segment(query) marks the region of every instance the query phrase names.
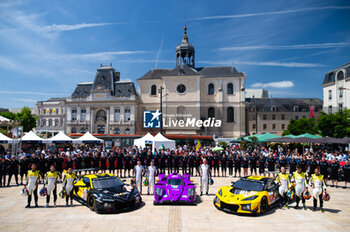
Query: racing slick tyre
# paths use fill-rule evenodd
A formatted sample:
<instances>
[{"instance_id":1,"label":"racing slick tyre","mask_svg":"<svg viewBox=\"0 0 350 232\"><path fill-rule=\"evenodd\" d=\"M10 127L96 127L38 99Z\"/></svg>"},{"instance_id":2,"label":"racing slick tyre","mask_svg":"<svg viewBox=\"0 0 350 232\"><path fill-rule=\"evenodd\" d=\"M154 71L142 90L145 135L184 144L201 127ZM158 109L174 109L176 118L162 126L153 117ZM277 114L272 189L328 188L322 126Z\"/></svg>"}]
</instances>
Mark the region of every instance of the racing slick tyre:
<instances>
[{"instance_id":1,"label":"racing slick tyre","mask_svg":"<svg viewBox=\"0 0 350 232\"><path fill-rule=\"evenodd\" d=\"M89 210L96 211L96 202L95 198L91 195L89 195L87 201L87 206L91 209Z\"/></svg>"},{"instance_id":2,"label":"racing slick tyre","mask_svg":"<svg viewBox=\"0 0 350 232\"><path fill-rule=\"evenodd\" d=\"M263 214L267 211L269 207L268 204L267 198L265 196L261 199L260 204L260 213Z\"/></svg>"}]
</instances>

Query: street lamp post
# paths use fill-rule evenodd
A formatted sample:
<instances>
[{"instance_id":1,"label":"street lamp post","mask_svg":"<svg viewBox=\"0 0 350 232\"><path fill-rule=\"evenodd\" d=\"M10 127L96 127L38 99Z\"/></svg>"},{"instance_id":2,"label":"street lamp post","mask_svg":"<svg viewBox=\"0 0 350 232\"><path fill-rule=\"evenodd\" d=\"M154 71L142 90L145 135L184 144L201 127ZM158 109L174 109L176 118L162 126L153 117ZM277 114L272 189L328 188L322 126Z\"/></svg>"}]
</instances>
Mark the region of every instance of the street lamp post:
<instances>
[{"instance_id":1,"label":"street lamp post","mask_svg":"<svg viewBox=\"0 0 350 232\"><path fill-rule=\"evenodd\" d=\"M164 88L163 88L161 85L159 89L160 97L160 110L161 114L160 119L160 131L161 135L163 131L163 119L162 104L162 97L163 93L162 93Z\"/></svg>"}]
</instances>

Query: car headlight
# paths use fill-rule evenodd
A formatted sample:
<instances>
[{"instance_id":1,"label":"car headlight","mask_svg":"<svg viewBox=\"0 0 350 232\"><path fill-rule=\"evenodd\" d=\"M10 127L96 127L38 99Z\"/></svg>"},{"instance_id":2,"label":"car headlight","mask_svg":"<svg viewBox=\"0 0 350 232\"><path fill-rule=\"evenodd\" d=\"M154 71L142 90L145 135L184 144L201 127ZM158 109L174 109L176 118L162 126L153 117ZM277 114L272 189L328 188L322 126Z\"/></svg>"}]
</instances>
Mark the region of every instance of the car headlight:
<instances>
[{"instance_id":1,"label":"car headlight","mask_svg":"<svg viewBox=\"0 0 350 232\"><path fill-rule=\"evenodd\" d=\"M219 204L220 202L219 198L217 197L215 197L215 203Z\"/></svg>"},{"instance_id":2,"label":"car headlight","mask_svg":"<svg viewBox=\"0 0 350 232\"><path fill-rule=\"evenodd\" d=\"M188 194L189 196L193 196L194 194L194 190L195 189L192 188L188 189Z\"/></svg>"},{"instance_id":3,"label":"car headlight","mask_svg":"<svg viewBox=\"0 0 350 232\"><path fill-rule=\"evenodd\" d=\"M222 196L222 191L221 188L218 192L219 195Z\"/></svg>"},{"instance_id":4,"label":"car headlight","mask_svg":"<svg viewBox=\"0 0 350 232\"><path fill-rule=\"evenodd\" d=\"M251 204L243 204L241 205L242 209L242 210L246 211L250 211L251 209Z\"/></svg>"},{"instance_id":5,"label":"car headlight","mask_svg":"<svg viewBox=\"0 0 350 232\"><path fill-rule=\"evenodd\" d=\"M162 188L156 188L156 195L158 196L162 196L163 190Z\"/></svg>"},{"instance_id":6,"label":"car headlight","mask_svg":"<svg viewBox=\"0 0 350 232\"><path fill-rule=\"evenodd\" d=\"M241 200L243 201L247 201L256 200L254 199L258 198L257 194L256 196L249 197L244 199Z\"/></svg>"}]
</instances>

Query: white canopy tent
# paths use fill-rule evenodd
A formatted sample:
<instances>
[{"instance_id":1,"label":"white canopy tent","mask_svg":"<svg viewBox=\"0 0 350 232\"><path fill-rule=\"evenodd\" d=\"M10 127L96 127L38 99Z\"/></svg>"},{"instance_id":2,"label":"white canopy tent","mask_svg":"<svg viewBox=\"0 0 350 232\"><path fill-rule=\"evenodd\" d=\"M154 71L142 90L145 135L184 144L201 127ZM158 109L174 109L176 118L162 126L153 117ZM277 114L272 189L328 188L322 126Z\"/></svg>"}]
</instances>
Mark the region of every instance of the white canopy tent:
<instances>
[{"instance_id":1,"label":"white canopy tent","mask_svg":"<svg viewBox=\"0 0 350 232\"><path fill-rule=\"evenodd\" d=\"M76 143L102 143L105 141L103 140L98 138L92 135L90 132L86 132L84 135L74 140L72 140Z\"/></svg>"},{"instance_id":2,"label":"white canopy tent","mask_svg":"<svg viewBox=\"0 0 350 232\"><path fill-rule=\"evenodd\" d=\"M33 131L30 131L24 135L21 139L22 142L31 143L43 143L41 142L46 141L42 138L41 138L34 133Z\"/></svg>"},{"instance_id":3,"label":"white canopy tent","mask_svg":"<svg viewBox=\"0 0 350 232\"><path fill-rule=\"evenodd\" d=\"M52 137L46 140L45 143L71 143L75 140L71 138L62 132L59 132L59 133Z\"/></svg>"},{"instance_id":4,"label":"white canopy tent","mask_svg":"<svg viewBox=\"0 0 350 232\"><path fill-rule=\"evenodd\" d=\"M176 144L175 140L171 140L167 138L160 133L159 133L154 137L153 141L153 145L152 150L154 151L156 149L158 150L160 146L164 147L166 149L175 150L176 148Z\"/></svg>"},{"instance_id":5,"label":"white canopy tent","mask_svg":"<svg viewBox=\"0 0 350 232\"><path fill-rule=\"evenodd\" d=\"M134 146L140 147L143 148L147 145L145 144L152 144L153 146L153 142L154 136L153 136L149 133L146 134L146 135L138 139L135 139L134 142Z\"/></svg>"},{"instance_id":6,"label":"white canopy tent","mask_svg":"<svg viewBox=\"0 0 350 232\"><path fill-rule=\"evenodd\" d=\"M3 144L12 143L13 140L5 135L1 133L0 134L0 144Z\"/></svg>"}]
</instances>

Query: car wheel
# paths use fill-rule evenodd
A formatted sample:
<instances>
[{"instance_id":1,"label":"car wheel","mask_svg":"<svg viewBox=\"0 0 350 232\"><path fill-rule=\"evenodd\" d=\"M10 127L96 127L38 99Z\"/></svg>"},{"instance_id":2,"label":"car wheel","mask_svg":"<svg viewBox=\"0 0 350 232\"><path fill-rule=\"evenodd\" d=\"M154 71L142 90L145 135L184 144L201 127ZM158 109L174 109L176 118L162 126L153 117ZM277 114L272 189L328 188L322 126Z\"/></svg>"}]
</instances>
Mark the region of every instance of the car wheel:
<instances>
[{"instance_id":1,"label":"car wheel","mask_svg":"<svg viewBox=\"0 0 350 232\"><path fill-rule=\"evenodd\" d=\"M260 204L260 213L263 214L267 211L269 206L268 203L267 199L265 196L261 199Z\"/></svg>"},{"instance_id":2,"label":"car wheel","mask_svg":"<svg viewBox=\"0 0 350 232\"><path fill-rule=\"evenodd\" d=\"M87 206L91 209L89 210L95 211L96 203L95 198L91 195L89 195L87 201Z\"/></svg>"}]
</instances>

